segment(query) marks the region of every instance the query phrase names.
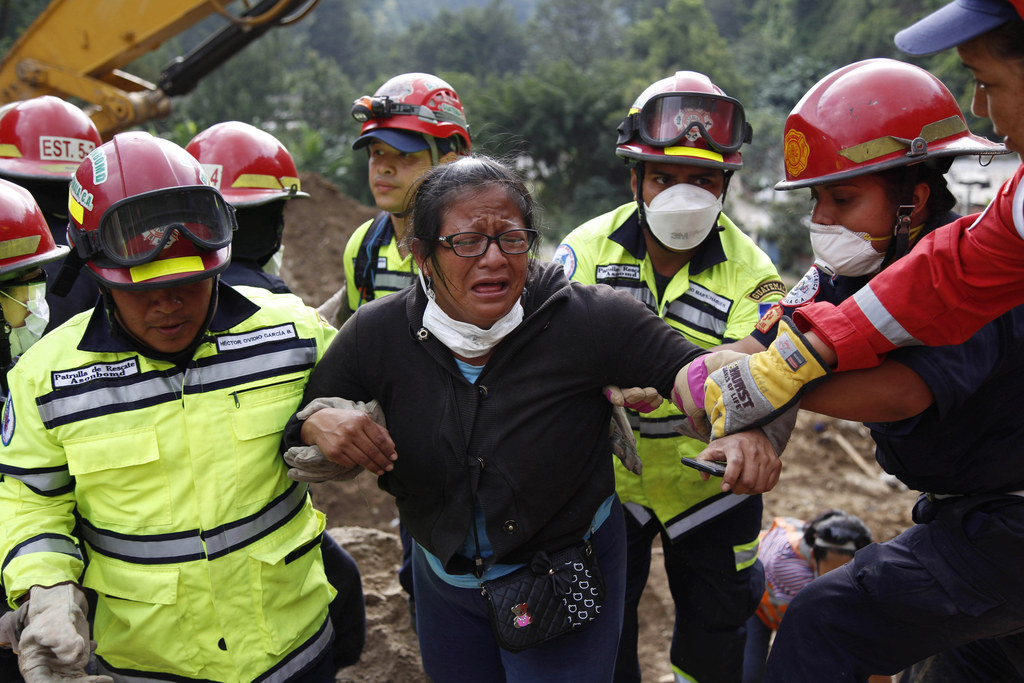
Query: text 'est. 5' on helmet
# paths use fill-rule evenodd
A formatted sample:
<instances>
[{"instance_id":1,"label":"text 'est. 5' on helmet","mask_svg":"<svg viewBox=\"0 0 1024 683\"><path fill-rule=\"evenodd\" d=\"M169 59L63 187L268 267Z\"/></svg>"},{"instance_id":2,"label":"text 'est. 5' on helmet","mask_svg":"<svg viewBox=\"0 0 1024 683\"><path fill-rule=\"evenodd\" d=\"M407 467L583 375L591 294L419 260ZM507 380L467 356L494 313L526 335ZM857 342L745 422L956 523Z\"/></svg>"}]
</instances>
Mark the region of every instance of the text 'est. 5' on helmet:
<instances>
[{"instance_id":1,"label":"text 'est. 5' on helmet","mask_svg":"<svg viewBox=\"0 0 1024 683\"><path fill-rule=\"evenodd\" d=\"M0 109L0 174L9 178L68 181L83 159L102 142L98 129L86 113L79 108L57 97L48 95L7 104Z\"/></svg>"},{"instance_id":2,"label":"text 'est. 5' on helmet","mask_svg":"<svg viewBox=\"0 0 1024 683\"><path fill-rule=\"evenodd\" d=\"M746 120L742 104L728 96L705 75L691 71L678 71L673 75L653 83L636 99L618 128L616 155L632 160L705 166L725 170L736 170L742 167L741 145L752 141L752 128Z\"/></svg>"},{"instance_id":3,"label":"text 'est. 5' on helmet","mask_svg":"<svg viewBox=\"0 0 1024 683\"><path fill-rule=\"evenodd\" d=\"M971 133L955 98L940 80L924 69L896 60L880 58L860 61L835 70L815 84L800 100L786 119L784 138L786 180L775 185L776 190L788 190L818 185L934 159L946 159L946 170L953 157L964 155L991 155L1007 153L1005 147Z\"/></svg>"},{"instance_id":4,"label":"text 'est. 5' on helmet","mask_svg":"<svg viewBox=\"0 0 1024 683\"><path fill-rule=\"evenodd\" d=\"M310 196L303 192L294 160L284 145L273 135L247 123L236 121L228 121L215 124L196 135L186 146L186 150L200 161L212 185L218 189L227 202L236 207L257 206L274 201Z\"/></svg>"},{"instance_id":5,"label":"text 'est. 5' on helmet","mask_svg":"<svg viewBox=\"0 0 1024 683\"><path fill-rule=\"evenodd\" d=\"M56 244L42 212L29 191L14 183L0 179L0 281L16 278L30 270L63 257L70 250L65 246Z\"/></svg>"},{"instance_id":6,"label":"text 'est. 5' on helmet","mask_svg":"<svg viewBox=\"0 0 1024 683\"><path fill-rule=\"evenodd\" d=\"M182 147L144 132L126 132L99 146L79 166L69 186L69 240L90 275L110 288L139 290L181 285L211 277L225 269L229 263L231 237L236 224L233 209L210 183L199 162Z\"/></svg>"},{"instance_id":7,"label":"text 'est. 5' on helmet","mask_svg":"<svg viewBox=\"0 0 1024 683\"><path fill-rule=\"evenodd\" d=\"M415 72L398 75L388 80L371 96L363 96L353 103L352 116L362 123L359 137L353 144L354 150L364 146L374 136L368 134L393 130L417 133L453 143L455 152L461 155L469 154L471 147L471 135L461 100L452 86L441 78L431 74Z\"/></svg>"}]
</instances>

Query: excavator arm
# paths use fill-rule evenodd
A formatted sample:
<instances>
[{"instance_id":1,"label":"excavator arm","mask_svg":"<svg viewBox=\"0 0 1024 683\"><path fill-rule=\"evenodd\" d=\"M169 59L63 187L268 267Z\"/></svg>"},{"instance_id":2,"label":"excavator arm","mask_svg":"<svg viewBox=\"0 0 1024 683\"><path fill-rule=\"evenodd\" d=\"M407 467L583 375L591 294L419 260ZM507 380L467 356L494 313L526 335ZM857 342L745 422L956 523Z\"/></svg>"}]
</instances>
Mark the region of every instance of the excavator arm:
<instances>
[{"instance_id":1,"label":"excavator arm","mask_svg":"<svg viewBox=\"0 0 1024 683\"><path fill-rule=\"evenodd\" d=\"M271 28L292 23L307 15L320 0L264 0L234 15L226 8L233 0L53 0L10 49L0 65L0 104L46 95L80 100L104 137L170 113L170 98L191 91L199 80ZM122 70L126 65L214 13L222 15L228 24L186 55L175 59L164 71L157 85Z\"/></svg>"}]
</instances>

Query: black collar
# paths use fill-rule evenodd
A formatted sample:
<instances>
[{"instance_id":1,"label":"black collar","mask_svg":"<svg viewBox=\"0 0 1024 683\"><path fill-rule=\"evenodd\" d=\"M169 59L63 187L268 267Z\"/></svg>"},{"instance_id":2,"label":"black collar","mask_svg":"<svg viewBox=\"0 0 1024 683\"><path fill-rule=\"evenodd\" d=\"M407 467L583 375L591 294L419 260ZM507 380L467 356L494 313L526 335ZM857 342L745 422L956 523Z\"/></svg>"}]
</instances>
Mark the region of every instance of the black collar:
<instances>
[{"instance_id":1,"label":"black collar","mask_svg":"<svg viewBox=\"0 0 1024 683\"><path fill-rule=\"evenodd\" d=\"M142 347L124 334L112 334L105 307L102 298L93 311L86 330L78 347L80 351L103 353L140 352L145 356L149 357ZM227 284L219 282L218 287L216 308L209 326L209 333L224 332L240 324L257 312L259 307Z\"/></svg>"}]
</instances>

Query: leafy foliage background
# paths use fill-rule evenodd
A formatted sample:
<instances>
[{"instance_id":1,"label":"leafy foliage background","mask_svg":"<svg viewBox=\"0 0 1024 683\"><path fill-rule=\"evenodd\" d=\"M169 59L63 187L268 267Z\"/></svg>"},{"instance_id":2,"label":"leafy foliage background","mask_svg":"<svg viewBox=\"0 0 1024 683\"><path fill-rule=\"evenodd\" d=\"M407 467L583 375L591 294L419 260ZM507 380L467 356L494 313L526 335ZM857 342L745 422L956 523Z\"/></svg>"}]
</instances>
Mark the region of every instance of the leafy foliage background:
<instances>
[{"instance_id":1,"label":"leafy foliage background","mask_svg":"<svg viewBox=\"0 0 1024 683\"><path fill-rule=\"evenodd\" d=\"M617 125L636 96L650 83L685 68L706 73L726 92L742 101L755 130L754 143L745 148L741 183L734 183L728 200L760 202L771 218L759 236L776 244L782 269L806 250L806 232L799 222L808 204L783 202L770 189L782 176L782 132L786 117L805 91L827 73L850 62L873 57L891 57L920 64L942 78L969 113L969 76L952 51L915 61L895 50L894 33L943 4L943 0L542 0L322 0L308 18L288 27L271 31L207 76L191 94L175 99L172 115L147 125L151 132L185 144L203 128L223 120L244 120L274 133L288 146L301 170L319 172L352 198L372 204L366 183L365 156L349 148L360 127L349 115L351 102L400 72L433 72L453 84L465 104L476 150L515 161L528 176L543 206L552 242L586 219L630 200L627 167L614 153ZM216 14L132 64L127 70L154 83L172 58L185 53L226 23ZM0 49L6 49L45 6L45 0L0 4ZM967 115L974 132L991 135L988 123Z\"/></svg>"}]
</instances>

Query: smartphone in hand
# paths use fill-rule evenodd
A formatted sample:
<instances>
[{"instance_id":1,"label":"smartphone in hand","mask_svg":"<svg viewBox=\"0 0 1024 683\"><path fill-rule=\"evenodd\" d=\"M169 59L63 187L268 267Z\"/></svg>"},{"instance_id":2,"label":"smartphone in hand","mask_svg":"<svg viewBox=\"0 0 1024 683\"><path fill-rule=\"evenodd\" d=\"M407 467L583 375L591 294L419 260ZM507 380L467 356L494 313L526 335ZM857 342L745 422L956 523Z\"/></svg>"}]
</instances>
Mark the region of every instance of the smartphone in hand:
<instances>
[{"instance_id":1,"label":"smartphone in hand","mask_svg":"<svg viewBox=\"0 0 1024 683\"><path fill-rule=\"evenodd\" d=\"M680 459L683 464L714 476L723 476L725 472L727 463L723 461L712 461L700 460L684 457Z\"/></svg>"}]
</instances>

